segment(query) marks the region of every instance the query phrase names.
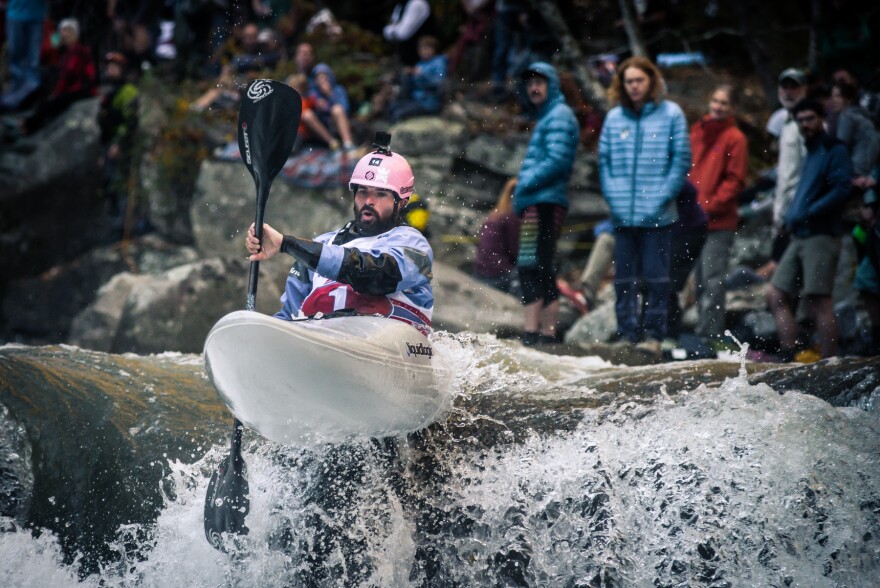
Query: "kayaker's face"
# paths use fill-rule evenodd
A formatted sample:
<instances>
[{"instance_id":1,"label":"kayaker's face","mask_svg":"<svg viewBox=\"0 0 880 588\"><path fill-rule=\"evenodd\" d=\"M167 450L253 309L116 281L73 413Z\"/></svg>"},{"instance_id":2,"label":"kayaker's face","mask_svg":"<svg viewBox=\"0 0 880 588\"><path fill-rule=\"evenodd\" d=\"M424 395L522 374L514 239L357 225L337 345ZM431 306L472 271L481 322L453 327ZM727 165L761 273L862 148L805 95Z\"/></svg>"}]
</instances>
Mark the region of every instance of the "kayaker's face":
<instances>
[{"instance_id":1,"label":"kayaker's face","mask_svg":"<svg viewBox=\"0 0 880 588\"><path fill-rule=\"evenodd\" d=\"M395 196L393 191L373 187L359 186L355 192L354 203L355 220L359 226L361 234L374 235L379 234L391 228L394 222Z\"/></svg>"}]
</instances>

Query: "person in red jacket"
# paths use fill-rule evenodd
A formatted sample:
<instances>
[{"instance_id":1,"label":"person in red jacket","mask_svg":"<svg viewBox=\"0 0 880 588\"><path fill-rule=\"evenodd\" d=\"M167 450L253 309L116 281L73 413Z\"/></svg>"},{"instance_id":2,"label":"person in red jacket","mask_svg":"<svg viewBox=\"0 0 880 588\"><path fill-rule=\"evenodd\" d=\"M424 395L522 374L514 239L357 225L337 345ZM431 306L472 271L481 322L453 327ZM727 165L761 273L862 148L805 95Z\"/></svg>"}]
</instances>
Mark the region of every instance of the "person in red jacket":
<instances>
[{"instance_id":1,"label":"person in red jacket","mask_svg":"<svg viewBox=\"0 0 880 588\"><path fill-rule=\"evenodd\" d=\"M74 102L96 96L98 89L96 67L89 47L80 42L80 34L78 20L71 18L61 20L58 28L63 48L61 56L59 76L52 92L46 100L38 105L33 114L24 119L22 131L26 134L33 133L51 119L61 114Z\"/></svg>"},{"instance_id":2,"label":"person in red jacket","mask_svg":"<svg viewBox=\"0 0 880 588\"><path fill-rule=\"evenodd\" d=\"M725 325L725 300L724 279L727 272L731 249L738 223L738 195L744 185L748 162L748 149L746 137L738 128L733 115L736 101L732 85L720 85L712 92L709 104L709 113L693 125L690 134L692 157L690 180L697 189L699 203L708 215L708 236L696 266L696 278L699 315L696 334L709 338L718 338L723 334Z\"/></svg>"}]
</instances>

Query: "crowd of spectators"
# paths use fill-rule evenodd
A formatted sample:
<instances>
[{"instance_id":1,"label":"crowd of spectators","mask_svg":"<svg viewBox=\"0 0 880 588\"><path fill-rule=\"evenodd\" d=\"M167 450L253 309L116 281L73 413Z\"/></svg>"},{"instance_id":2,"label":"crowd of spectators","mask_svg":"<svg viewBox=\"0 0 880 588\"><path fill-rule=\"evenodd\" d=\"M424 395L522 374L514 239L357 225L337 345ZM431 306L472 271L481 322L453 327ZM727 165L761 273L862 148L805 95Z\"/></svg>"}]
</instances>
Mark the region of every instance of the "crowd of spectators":
<instances>
[{"instance_id":1,"label":"crowd of spectators","mask_svg":"<svg viewBox=\"0 0 880 588\"><path fill-rule=\"evenodd\" d=\"M778 75L779 109L767 119L767 149L779 153L773 169L754 173L756 186L749 186L749 144L737 122L739 91L728 83L717 85L707 97L706 114L688 124L682 109L666 96L666 84L658 67L648 58L636 57L621 62L603 58L598 65L607 76L611 109L603 121L598 148L601 188L612 215L595 226L591 253L575 288L559 277L554 260L544 255L538 262L538 269L556 277L558 288L582 314L596 309L600 286L609 279L613 282L617 331L611 345L633 346L651 354L674 357L673 351L704 353L736 348L724 302L731 284L764 282L766 307L775 322L778 341L773 352L757 356L782 361L834 356L842 351L832 294L841 275L869 320L870 334L852 337L845 353L880 353L880 226L877 222L878 122L864 106L872 100L849 70L839 69L825 81L810 82L804 69L787 68ZM510 292L512 283L526 308L524 345L560 341L552 325L534 321L528 310L534 299L522 292L522 285L534 282L535 244L546 231L552 244L557 234L549 216L544 230L520 208L512 216L504 211L508 187L482 227L474 273L480 280ZM730 268L739 232L746 220L753 222L765 211L772 239L770 262L758 268ZM697 316L692 333L682 325L682 302L688 302L688 279ZM845 239L851 239L857 256L852 271L839 267ZM518 255L510 252L509 221L519 226ZM553 141L546 137L541 140L547 167L554 164ZM545 313L560 292L552 291L542 300ZM519 179L530 176L527 156Z\"/></svg>"}]
</instances>

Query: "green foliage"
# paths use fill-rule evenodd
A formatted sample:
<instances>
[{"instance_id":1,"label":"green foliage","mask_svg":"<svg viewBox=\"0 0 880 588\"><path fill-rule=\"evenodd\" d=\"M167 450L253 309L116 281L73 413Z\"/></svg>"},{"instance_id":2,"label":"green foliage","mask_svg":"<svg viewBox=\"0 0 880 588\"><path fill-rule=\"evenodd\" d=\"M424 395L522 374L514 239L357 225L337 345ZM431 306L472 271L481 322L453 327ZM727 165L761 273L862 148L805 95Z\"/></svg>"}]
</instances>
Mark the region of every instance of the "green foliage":
<instances>
[{"instance_id":1,"label":"green foliage","mask_svg":"<svg viewBox=\"0 0 880 588\"><path fill-rule=\"evenodd\" d=\"M195 82L186 80L171 88L168 82L151 76L143 80L141 87L143 93L150 96L150 100L162 110L158 128L147 130L154 135L153 143L147 147L147 155L156 165L158 189L169 198L180 198L187 199L191 196L201 162L209 155L203 117L189 109L190 100L199 94L199 89Z\"/></svg>"},{"instance_id":2,"label":"green foliage","mask_svg":"<svg viewBox=\"0 0 880 588\"><path fill-rule=\"evenodd\" d=\"M330 39L322 29L306 36L304 40L311 43L315 48L317 62L323 62L330 66L336 76L338 82L344 86L353 105L368 98L378 88L380 75L388 71L390 62L387 58L390 51L390 45L380 37L351 23L343 22L341 35Z\"/></svg>"}]
</instances>

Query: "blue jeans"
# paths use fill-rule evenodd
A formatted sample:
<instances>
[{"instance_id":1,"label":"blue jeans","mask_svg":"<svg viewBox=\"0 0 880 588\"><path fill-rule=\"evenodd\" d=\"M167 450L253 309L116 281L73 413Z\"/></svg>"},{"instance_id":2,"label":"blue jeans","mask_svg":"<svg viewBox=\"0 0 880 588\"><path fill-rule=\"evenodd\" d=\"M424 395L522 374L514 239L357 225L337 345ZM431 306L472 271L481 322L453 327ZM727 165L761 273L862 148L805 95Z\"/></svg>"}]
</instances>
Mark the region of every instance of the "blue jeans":
<instances>
[{"instance_id":1,"label":"blue jeans","mask_svg":"<svg viewBox=\"0 0 880 588\"><path fill-rule=\"evenodd\" d=\"M519 27L519 11L504 11L497 12L495 19L492 70L492 82L499 85L504 82L509 72L508 58L516 40L516 32Z\"/></svg>"},{"instance_id":2,"label":"blue jeans","mask_svg":"<svg viewBox=\"0 0 880 588\"><path fill-rule=\"evenodd\" d=\"M40 74L39 63L43 29L43 21L28 21L8 20L6 24L7 32L9 73L10 79L9 91L4 97L4 105L14 108L40 85Z\"/></svg>"},{"instance_id":3,"label":"blue jeans","mask_svg":"<svg viewBox=\"0 0 880 588\"><path fill-rule=\"evenodd\" d=\"M671 243L672 226L656 228L615 228L615 283L616 299L615 308L618 327L618 336L636 344L644 335L661 341L666 335L670 282ZM639 320L639 293L645 291L644 313Z\"/></svg>"}]
</instances>

